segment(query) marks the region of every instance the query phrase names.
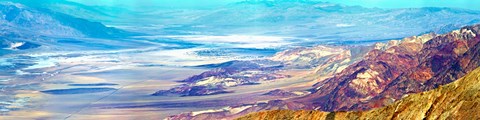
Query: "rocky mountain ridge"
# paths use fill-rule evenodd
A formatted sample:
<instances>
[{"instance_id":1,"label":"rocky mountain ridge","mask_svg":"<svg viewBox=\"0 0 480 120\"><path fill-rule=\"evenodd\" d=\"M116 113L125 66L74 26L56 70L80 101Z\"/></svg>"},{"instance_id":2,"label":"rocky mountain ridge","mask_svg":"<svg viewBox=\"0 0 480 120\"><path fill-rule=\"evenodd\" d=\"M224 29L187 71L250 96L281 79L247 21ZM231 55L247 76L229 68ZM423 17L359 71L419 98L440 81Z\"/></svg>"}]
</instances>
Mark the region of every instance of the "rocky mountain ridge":
<instances>
[{"instance_id":1,"label":"rocky mountain ridge","mask_svg":"<svg viewBox=\"0 0 480 120\"><path fill-rule=\"evenodd\" d=\"M303 101L307 104L318 107L314 108L325 111L333 111L364 110L379 107L399 99L405 94L416 93L432 89L444 84L450 83L464 75L480 65L471 63L478 63L479 59L475 59L478 55L478 44L480 40L478 36L480 24L463 28L444 35L435 36L427 34L415 39L404 39L397 45L395 45L383 51L379 50L373 50L369 52L363 60L350 66L340 73L331 78L316 84L315 88L317 92L295 101Z\"/></svg>"},{"instance_id":2,"label":"rocky mountain ridge","mask_svg":"<svg viewBox=\"0 0 480 120\"><path fill-rule=\"evenodd\" d=\"M194 116L187 114L176 115L171 117L173 119L181 119L186 118L190 119L205 118L223 118L232 119L248 113L269 110L287 109L296 110L344 111L367 110L384 106L391 104L409 94L413 93L417 93L433 89L456 80L480 66L480 44L479 46L480 38L479 34L480 25L464 27L444 35L427 34L421 36L406 38L400 41L396 40L385 44L378 44L359 61L347 67L340 72L333 75L333 77L323 80L313 86L313 93L303 96L286 100L273 100L268 102L258 103L245 109L244 111L233 114L226 111L205 113Z\"/></svg>"},{"instance_id":3,"label":"rocky mountain ridge","mask_svg":"<svg viewBox=\"0 0 480 120\"><path fill-rule=\"evenodd\" d=\"M444 119L480 119L480 116L471 113L476 113L480 112L480 93L480 68L478 68L469 73L464 77L456 81L432 90L420 93L409 95L390 105L383 107L367 111L339 112L308 111L304 110L295 111L289 110L284 110L268 111L250 114L246 116L236 119L239 120L276 120L280 119L299 120L312 120L331 119L342 120L386 119L398 120L403 119L425 120Z\"/></svg>"}]
</instances>

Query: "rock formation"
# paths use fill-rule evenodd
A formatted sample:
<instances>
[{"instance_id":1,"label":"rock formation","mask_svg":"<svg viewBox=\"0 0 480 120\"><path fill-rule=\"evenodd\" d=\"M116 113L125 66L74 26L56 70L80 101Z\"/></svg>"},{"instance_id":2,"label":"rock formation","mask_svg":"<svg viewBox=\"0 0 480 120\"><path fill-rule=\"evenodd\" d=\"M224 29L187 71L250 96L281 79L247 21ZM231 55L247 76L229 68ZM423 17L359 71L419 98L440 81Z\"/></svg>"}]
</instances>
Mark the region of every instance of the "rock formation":
<instances>
[{"instance_id":1,"label":"rock formation","mask_svg":"<svg viewBox=\"0 0 480 120\"><path fill-rule=\"evenodd\" d=\"M254 113L237 119L240 120L281 120L285 119L292 120L329 120L333 119L338 120L354 120L375 119L382 120L386 119L399 120L403 120L407 119L418 120L454 119L467 120L480 119L479 115L475 114L480 112L480 68L478 68L464 77L454 82L430 91L408 95L402 99L390 105L383 107L367 111L337 112L310 111L304 110L295 111L289 110L279 110Z\"/></svg>"}]
</instances>

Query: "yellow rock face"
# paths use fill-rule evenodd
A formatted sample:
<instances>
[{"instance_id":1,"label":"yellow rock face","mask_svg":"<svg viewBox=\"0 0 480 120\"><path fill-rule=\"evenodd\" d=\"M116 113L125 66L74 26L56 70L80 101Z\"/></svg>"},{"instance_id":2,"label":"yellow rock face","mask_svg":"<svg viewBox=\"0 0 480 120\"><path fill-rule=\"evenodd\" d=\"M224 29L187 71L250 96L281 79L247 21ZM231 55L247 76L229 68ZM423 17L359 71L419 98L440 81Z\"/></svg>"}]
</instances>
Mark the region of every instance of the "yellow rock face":
<instances>
[{"instance_id":1,"label":"yellow rock face","mask_svg":"<svg viewBox=\"0 0 480 120\"><path fill-rule=\"evenodd\" d=\"M480 68L478 68L464 77L454 82L427 92L409 95L398 101L388 106L367 111L347 112L333 112L311 111L303 111L281 110L260 112L247 115L237 119L240 120L328 120L351 120L349 119L362 120L383 120L387 119L400 120L420 120L424 119L431 120L436 120L438 119L443 120L447 119L458 120L476 120L480 119Z\"/></svg>"}]
</instances>

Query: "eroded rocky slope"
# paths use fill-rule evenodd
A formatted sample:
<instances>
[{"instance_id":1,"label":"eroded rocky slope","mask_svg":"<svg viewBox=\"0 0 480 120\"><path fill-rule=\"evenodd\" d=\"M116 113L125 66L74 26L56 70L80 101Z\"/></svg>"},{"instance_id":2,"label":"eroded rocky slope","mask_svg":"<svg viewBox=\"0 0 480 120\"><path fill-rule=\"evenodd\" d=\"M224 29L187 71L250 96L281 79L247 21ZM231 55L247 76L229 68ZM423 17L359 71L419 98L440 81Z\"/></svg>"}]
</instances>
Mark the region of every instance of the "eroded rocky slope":
<instances>
[{"instance_id":1,"label":"eroded rocky slope","mask_svg":"<svg viewBox=\"0 0 480 120\"><path fill-rule=\"evenodd\" d=\"M354 110L364 110L383 106L401 98L404 94L422 92L456 80L480 65L478 64L479 41L480 43L479 30L480 25L466 27L444 35L435 36L431 34L424 35L419 37L407 38L395 44L384 50L378 49L373 50L368 53L363 60L350 66L340 73L331 78L316 84L315 86L316 92L303 98L294 101L303 103L308 106L315 106L310 109L317 109L325 111Z\"/></svg>"},{"instance_id":2,"label":"eroded rocky slope","mask_svg":"<svg viewBox=\"0 0 480 120\"><path fill-rule=\"evenodd\" d=\"M479 115L475 114L480 112L480 68L478 68L464 77L454 82L430 91L409 95L393 104L380 108L367 111L353 112L333 112L311 111L302 110L298 111L286 110L281 110L261 112L252 114L237 119L240 120L281 120L285 119L292 120L296 119L299 120L310 120L333 119L339 120L346 119L356 119L354 120L363 119L391 119L395 120L400 119L424 120L449 119L469 120L476 119L480 119Z\"/></svg>"}]
</instances>

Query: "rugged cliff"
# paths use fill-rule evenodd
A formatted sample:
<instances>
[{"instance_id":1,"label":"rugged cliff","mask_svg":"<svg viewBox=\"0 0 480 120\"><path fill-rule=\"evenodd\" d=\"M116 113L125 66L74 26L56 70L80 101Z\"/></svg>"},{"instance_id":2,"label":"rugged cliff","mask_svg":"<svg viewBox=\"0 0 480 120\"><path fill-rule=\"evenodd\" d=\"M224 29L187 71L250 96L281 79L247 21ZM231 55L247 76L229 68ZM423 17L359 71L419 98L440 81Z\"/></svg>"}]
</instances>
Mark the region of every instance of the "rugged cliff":
<instances>
[{"instance_id":1,"label":"rugged cliff","mask_svg":"<svg viewBox=\"0 0 480 120\"><path fill-rule=\"evenodd\" d=\"M299 120L344 119L377 119L381 120L388 119L411 119L420 120L425 119L429 120L440 119L462 119L467 120L480 119L480 116L475 113L480 113L480 68L478 68L471 72L464 77L452 83L442 86L430 91L415 94L411 94L398 101L393 104L380 108L367 111L349 112L329 112L313 111L299 110L301 111L283 110L269 111L250 114L237 119L239 120L281 120L285 119L292 120L296 119Z\"/></svg>"},{"instance_id":2,"label":"rugged cliff","mask_svg":"<svg viewBox=\"0 0 480 120\"><path fill-rule=\"evenodd\" d=\"M400 41L393 41L385 47L387 49L376 49L371 51L358 63L351 65L341 72L333 77L316 84L315 87L316 92L303 98L292 101L304 103L307 106L314 106L309 109L316 109L326 111L338 111L365 110L383 106L399 99L405 94L423 92L454 81L479 66L479 50L480 44L479 29L480 25L476 25L462 28L443 35L438 35L428 34L417 37L406 38Z\"/></svg>"}]
</instances>

